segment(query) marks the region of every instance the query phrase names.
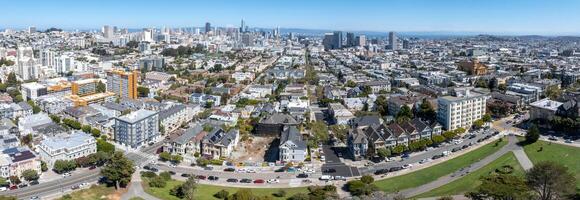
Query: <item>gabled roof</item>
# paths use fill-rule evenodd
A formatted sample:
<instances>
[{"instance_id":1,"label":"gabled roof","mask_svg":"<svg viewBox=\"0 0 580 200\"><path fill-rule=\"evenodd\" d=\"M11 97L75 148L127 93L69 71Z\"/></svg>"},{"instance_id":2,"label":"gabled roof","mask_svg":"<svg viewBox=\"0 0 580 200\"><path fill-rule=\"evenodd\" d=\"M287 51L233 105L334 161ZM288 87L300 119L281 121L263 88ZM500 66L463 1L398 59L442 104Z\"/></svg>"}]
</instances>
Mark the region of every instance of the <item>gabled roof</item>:
<instances>
[{"instance_id":1,"label":"gabled roof","mask_svg":"<svg viewBox=\"0 0 580 200\"><path fill-rule=\"evenodd\" d=\"M401 126L396 123L391 123L393 124L389 124L387 127L393 135L393 137L397 138L406 133L405 132L405 131Z\"/></svg>"},{"instance_id":2,"label":"gabled roof","mask_svg":"<svg viewBox=\"0 0 580 200\"><path fill-rule=\"evenodd\" d=\"M298 122L290 115L282 113L273 113L272 115L262 121L261 123L266 124L297 124Z\"/></svg>"},{"instance_id":3,"label":"gabled roof","mask_svg":"<svg viewBox=\"0 0 580 200\"><path fill-rule=\"evenodd\" d=\"M296 147L291 149L306 149L306 143L303 141L299 131L296 126L285 126L283 132L282 130L280 141L280 145L284 145L288 142L290 142L297 146Z\"/></svg>"}]
</instances>

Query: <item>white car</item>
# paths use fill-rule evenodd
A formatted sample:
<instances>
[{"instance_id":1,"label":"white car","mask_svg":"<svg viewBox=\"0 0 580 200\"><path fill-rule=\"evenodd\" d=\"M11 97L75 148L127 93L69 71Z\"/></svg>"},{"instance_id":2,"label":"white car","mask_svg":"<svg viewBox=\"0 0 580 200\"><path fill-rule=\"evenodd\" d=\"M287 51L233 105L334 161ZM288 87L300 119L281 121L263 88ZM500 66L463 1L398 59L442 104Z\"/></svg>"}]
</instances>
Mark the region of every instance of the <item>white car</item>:
<instances>
[{"instance_id":1,"label":"white car","mask_svg":"<svg viewBox=\"0 0 580 200\"><path fill-rule=\"evenodd\" d=\"M325 160L325 156L321 156L320 159L320 160L324 162Z\"/></svg>"},{"instance_id":2,"label":"white car","mask_svg":"<svg viewBox=\"0 0 580 200\"><path fill-rule=\"evenodd\" d=\"M274 183L279 183L279 180L277 179L270 179L266 181L268 182L266 183L271 183L269 184Z\"/></svg>"},{"instance_id":3,"label":"white car","mask_svg":"<svg viewBox=\"0 0 580 200\"><path fill-rule=\"evenodd\" d=\"M0 187L0 192L7 191L7 188L5 187Z\"/></svg>"},{"instance_id":4,"label":"white car","mask_svg":"<svg viewBox=\"0 0 580 200\"><path fill-rule=\"evenodd\" d=\"M86 187L90 184L86 182L79 184L79 187L82 188Z\"/></svg>"},{"instance_id":5,"label":"white car","mask_svg":"<svg viewBox=\"0 0 580 200\"><path fill-rule=\"evenodd\" d=\"M385 162L391 162L396 160L392 157L387 157L386 159L385 157Z\"/></svg>"},{"instance_id":6,"label":"white car","mask_svg":"<svg viewBox=\"0 0 580 200\"><path fill-rule=\"evenodd\" d=\"M313 169L308 169L304 171L306 172L304 173L310 173L308 174L315 173L315 170Z\"/></svg>"},{"instance_id":7,"label":"white car","mask_svg":"<svg viewBox=\"0 0 580 200\"><path fill-rule=\"evenodd\" d=\"M346 181L346 177L342 176L335 176L334 175L333 180L339 180Z\"/></svg>"},{"instance_id":8,"label":"white car","mask_svg":"<svg viewBox=\"0 0 580 200\"><path fill-rule=\"evenodd\" d=\"M404 169L412 168L414 166L411 164L406 164L402 166Z\"/></svg>"},{"instance_id":9,"label":"white car","mask_svg":"<svg viewBox=\"0 0 580 200\"><path fill-rule=\"evenodd\" d=\"M61 175L64 177L67 177L72 175L68 172Z\"/></svg>"},{"instance_id":10,"label":"white car","mask_svg":"<svg viewBox=\"0 0 580 200\"><path fill-rule=\"evenodd\" d=\"M245 173L246 171L246 169L242 168L241 169L237 169L236 172L241 173Z\"/></svg>"},{"instance_id":11,"label":"white car","mask_svg":"<svg viewBox=\"0 0 580 200\"><path fill-rule=\"evenodd\" d=\"M431 158L427 158L422 160L418 163L422 164L427 163L433 160L429 159Z\"/></svg>"},{"instance_id":12,"label":"white car","mask_svg":"<svg viewBox=\"0 0 580 200\"><path fill-rule=\"evenodd\" d=\"M248 169L247 168L246 173L256 173L256 170L252 169Z\"/></svg>"}]
</instances>

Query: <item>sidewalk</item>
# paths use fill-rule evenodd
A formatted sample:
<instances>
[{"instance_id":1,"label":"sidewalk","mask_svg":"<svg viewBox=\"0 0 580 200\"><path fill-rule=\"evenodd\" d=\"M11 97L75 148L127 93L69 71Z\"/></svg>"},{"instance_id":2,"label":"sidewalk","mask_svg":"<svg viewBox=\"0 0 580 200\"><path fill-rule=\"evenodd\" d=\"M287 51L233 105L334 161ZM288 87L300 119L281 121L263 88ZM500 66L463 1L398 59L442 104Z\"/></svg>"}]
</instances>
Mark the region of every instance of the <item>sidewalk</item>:
<instances>
[{"instance_id":1,"label":"sidewalk","mask_svg":"<svg viewBox=\"0 0 580 200\"><path fill-rule=\"evenodd\" d=\"M132 176L131 182L129 186L128 191L121 196L121 200L128 200L133 197L140 197L146 200L159 200L159 199L150 195L143 190L141 177L139 171L136 171Z\"/></svg>"}]
</instances>

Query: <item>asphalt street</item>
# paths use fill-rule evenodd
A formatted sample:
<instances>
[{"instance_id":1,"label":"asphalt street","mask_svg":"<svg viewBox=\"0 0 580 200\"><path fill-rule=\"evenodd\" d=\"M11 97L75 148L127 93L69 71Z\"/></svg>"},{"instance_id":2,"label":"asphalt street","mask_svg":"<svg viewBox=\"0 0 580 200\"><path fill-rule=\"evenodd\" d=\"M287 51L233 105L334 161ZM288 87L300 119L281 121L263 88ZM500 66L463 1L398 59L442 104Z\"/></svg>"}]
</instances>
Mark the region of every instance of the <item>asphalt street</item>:
<instances>
[{"instance_id":1,"label":"asphalt street","mask_svg":"<svg viewBox=\"0 0 580 200\"><path fill-rule=\"evenodd\" d=\"M411 154L409 158L398 161L384 162L379 163L372 166L364 167L359 168L360 174L364 175L365 174L372 174L376 171L380 169L389 169L393 167L398 167L402 166L406 164L414 164L419 162L424 159L431 158L436 155L441 155L445 151L451 152L453 148L461 147L470 143L475 144L480 139L484 137L493 133L491 129L480 134L476 134L476 137L472 139L462 139L463 141L458 144L445 144L438 148L434 148L423 152L415 153Z\"/></svg>"},{"instance_id":2,"label":"asphalt street","mask_svg":"<svg viewBox=\"0 0 580 200\"><path fill-rule=\"evenodd\" d=\"M340 158L337 154L340 152L343 156L347 155L343 148L334 148L328 145L323 145L322 148L324 153L325 159L325 163L321 166L322 174L325 175L339 176L348 177L359 176L360 174L358 168L354 167L348 166L342 162ZM332 170L334 171L327 171Z\"/></svg>"}]
</instances>

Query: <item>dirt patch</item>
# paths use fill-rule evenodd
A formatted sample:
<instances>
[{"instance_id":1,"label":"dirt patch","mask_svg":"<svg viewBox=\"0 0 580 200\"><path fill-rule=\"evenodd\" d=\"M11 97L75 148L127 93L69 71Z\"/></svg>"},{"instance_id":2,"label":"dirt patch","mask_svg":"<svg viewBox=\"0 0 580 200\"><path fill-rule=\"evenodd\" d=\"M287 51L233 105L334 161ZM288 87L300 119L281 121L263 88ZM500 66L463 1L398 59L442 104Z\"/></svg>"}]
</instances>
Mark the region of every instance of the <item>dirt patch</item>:
<instances>
[{"instance_id":1,"label":"dirt patch","mask_svg":"<svg viewBox=\"0 0 580 200\"><path fill-rule=\"evenodd\" d=\"M232 162L263 162L264 160L266 150L267 150L272 142L276 137L261 137L253 136L248 141L240 142L240 144L232 154L231 159Z\"/></svg>"}]
</instances>

